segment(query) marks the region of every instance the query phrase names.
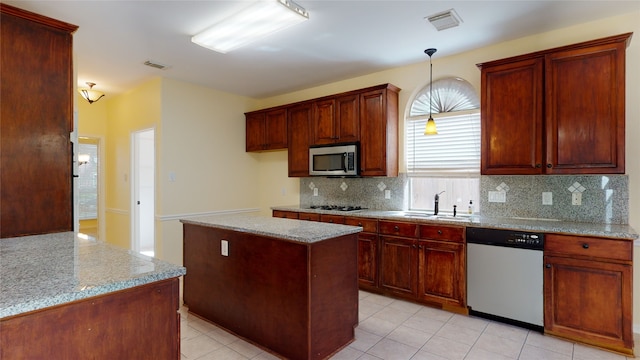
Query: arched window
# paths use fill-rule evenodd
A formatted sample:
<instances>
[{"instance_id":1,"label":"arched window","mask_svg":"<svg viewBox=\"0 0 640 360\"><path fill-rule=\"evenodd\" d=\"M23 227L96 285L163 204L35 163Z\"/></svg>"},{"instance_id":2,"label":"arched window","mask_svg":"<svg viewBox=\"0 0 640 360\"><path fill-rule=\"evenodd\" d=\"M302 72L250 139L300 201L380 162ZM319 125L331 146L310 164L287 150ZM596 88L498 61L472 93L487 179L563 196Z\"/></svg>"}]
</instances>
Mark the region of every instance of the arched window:
<instances>
[{"instance_id":1,"label":"arched window","mask_svg":"<svg viewBox=\"0 0 640 360\"><path fill-rule=\"evenodd\" d=\"M473 201L475 211L478 211L480 167L480 113L479 98L473 86L465 80L457 77L451 77L434 81L431 91L428 84L416 94L411 103L409 115L405 120L407 173L410 179L410 208L416 210L434 210L434 194L444 191L440 196L439 209L443 212L452 212L455 204L459 214L467 213L469 201ZM424 131L429 114L429 105L436 123L438 135L424 135ZM433 93L433 101L430 101L429 93Z\"/></svg>"}]
</instances>

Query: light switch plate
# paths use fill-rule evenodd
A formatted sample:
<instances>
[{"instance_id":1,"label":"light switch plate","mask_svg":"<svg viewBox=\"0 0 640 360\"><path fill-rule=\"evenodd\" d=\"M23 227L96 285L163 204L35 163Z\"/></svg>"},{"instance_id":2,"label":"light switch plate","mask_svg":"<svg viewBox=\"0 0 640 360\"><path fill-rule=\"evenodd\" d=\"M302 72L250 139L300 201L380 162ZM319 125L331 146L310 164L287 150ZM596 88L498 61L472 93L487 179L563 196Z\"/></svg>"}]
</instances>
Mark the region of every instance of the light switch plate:
<instances>
[{"instance_id":1,"label":"light switch plate","mask_svg":"<svg viewBox=\"0 0 640 360\"><path fill-rule=\"evenodd\" d=\"M221 240L221 255L224 256L229 256L228 241L226 240Z\"/></svg>"},{"instance_id":2,"label":"light switch plate","mask_svg":"<svg viewBox=\"0 0 640 360\"><path fill-rule=\"evenodd\" d=\"M318 188L314 188L313 191L313 196L318 196Z\"/></svg>"},{"instance_id":3,"label":"light switch plate","mask_svg":"<svg viewBox=\"0 0 640 360\"><path fill-rule=\"evenodd\" d=\"M543 192L542 195L542 205L553 205L553 197L552 192Z\"/></svg>"},{"instance_id":4,"label":"light switch plate","mask_svg":"<svg viewBox=\"0 0 640 360\"><path fill-rule=\"evenodd\" d=\"M385 199L391 199L391 192L390 190L386 190L384 191L385 197Z\"/></svg>"},{"instance_id":5,"label":"light switch plate","mask_svg":"<svg viewBox=\"0 0 640 360\"><path fill-rule=\"evenodd\" d=\"M573 192L572 195L572 205L578 206L582 204L582 193L580 192Z\"/></svg>"}]
</instances>

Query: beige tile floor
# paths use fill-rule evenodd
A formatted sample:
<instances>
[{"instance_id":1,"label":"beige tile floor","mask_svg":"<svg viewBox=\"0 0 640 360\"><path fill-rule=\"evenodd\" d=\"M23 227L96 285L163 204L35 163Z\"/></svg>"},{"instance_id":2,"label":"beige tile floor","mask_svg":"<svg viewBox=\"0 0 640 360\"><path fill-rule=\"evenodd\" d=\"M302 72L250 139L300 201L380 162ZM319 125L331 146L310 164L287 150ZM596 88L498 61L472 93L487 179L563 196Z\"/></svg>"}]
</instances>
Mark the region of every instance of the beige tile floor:
<instances>
[{"instance_id":1,"label":"beige tile floor","mask_svg":"<svg viewBox=\"0 0 640 360\"><path fill-rule=\"evenodd\" d=\"M539 333L479 318L461 315L361 291L359 304L360 322L355 331L356 340L330 359L335 360L349 360L353 359L372 360L440 360L444 359L485 360L519 359L526 360L626 360L623 356L543 335ZM181 315L181 346L182 360L237 360L251 359L262 360L278 358L247 342L201 319L189 314L187 308L180 308Z\"/></svg>"}]
</instances>

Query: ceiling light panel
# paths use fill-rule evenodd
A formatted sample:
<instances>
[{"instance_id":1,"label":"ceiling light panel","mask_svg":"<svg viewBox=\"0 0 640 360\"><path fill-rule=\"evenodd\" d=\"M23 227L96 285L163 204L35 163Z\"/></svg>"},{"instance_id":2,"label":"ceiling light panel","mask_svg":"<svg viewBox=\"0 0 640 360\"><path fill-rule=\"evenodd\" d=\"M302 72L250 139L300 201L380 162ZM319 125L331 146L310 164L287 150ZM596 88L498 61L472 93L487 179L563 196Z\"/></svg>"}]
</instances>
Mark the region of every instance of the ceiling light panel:
<instances>
[{"instance_id":1,"label":"ceiling light panel","mask_svg":"<svg viewBox=\"0 0 640 360\"><path fill-rule=\"evenodd\" d=\"M283 0L260 0L245 9L217 23L200 33L192 37L192 42L217 52L225 53L246 45L271 34L307 20L309 16L308 11L291 1Z\"/></svg>"},{"instance_id":2,"label":"ceiling light panel","mask_svg":"<svg viewBox=\"0 0 640 360\"><path fill-rule=\"evenodd\" d=\"M425 18L428 21L439 31L450 28L458 26L462 21L460 17L453 8L449 10L429 16Z\"/></svg>"}]
</instances>

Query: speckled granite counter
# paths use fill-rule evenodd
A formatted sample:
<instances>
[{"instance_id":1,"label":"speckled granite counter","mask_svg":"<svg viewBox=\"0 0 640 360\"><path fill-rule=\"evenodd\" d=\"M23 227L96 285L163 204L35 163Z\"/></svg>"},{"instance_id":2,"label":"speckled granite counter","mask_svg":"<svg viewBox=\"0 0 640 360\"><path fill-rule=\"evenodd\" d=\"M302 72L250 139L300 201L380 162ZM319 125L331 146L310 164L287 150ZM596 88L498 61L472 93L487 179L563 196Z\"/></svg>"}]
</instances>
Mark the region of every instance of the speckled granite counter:
<instances>
[{"instance_id":1,"label":"speckled granite counter","mask_svg":"<svg viewBox=\"0 0 640 360\"><path fill-rule=\"evenodd\" d=\"M314 209L305 209L295 206L272 207L273 210L305 212L370 218L420 222L434 224L453 224L471 227L481 227L511 229L527 231L537 231L551 233L605 237L633 240L639 238L638 233L628 225L589 223L546 220L511 218L495 218L479 216L466 217L462 216L458 219L431 219L427 217L413 216L406 216L407 212L399 211L364 210L346 212Z\"/></svg>"},{"instance_id":2,"label":"speckled granite counter","mask_svg":"<svg viewBox=\"0 0 640 360\"><path fill-rule=\"evenodd\" d=\"M11 316L133 287L184 275L187 270L183 267L118 248L103 242L78 238L73 232L0 239L0 318Z\"/></svg>"},{"instance_id":3,"label":"speckled granite counter","mask_svg":"<svg viewBox=\"0 0 640 360\"><path fill-rule=\"evenodd\" d=\"M230 215L217 215L186 219L181 220L182 223L213 227L266 236L300 242L308 243L312 243L345 235L357 233L362 231L361 227L333 224L310 222L247 214L232 214Z\"/></svg>"}]
</instances>

